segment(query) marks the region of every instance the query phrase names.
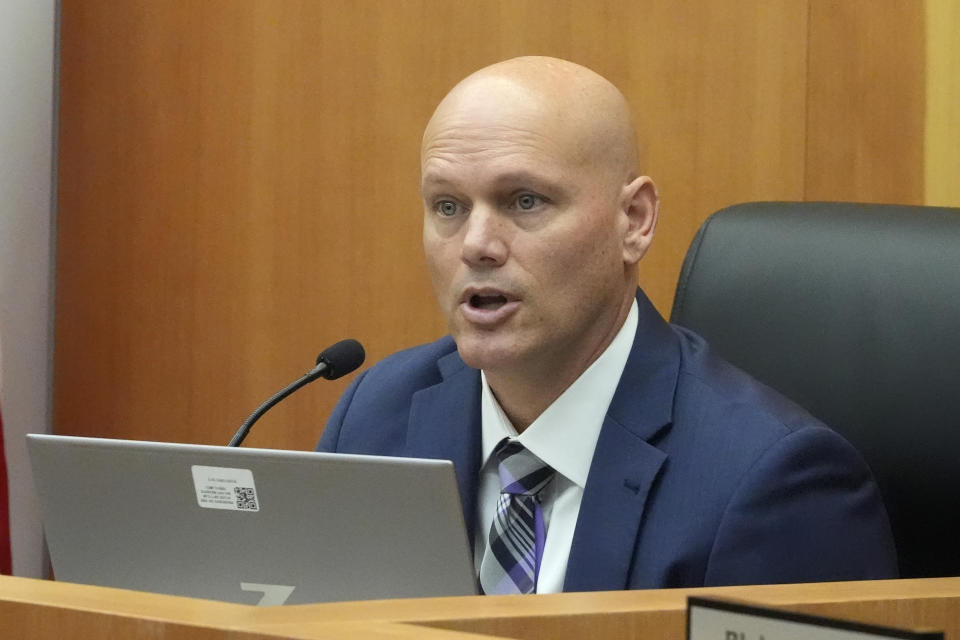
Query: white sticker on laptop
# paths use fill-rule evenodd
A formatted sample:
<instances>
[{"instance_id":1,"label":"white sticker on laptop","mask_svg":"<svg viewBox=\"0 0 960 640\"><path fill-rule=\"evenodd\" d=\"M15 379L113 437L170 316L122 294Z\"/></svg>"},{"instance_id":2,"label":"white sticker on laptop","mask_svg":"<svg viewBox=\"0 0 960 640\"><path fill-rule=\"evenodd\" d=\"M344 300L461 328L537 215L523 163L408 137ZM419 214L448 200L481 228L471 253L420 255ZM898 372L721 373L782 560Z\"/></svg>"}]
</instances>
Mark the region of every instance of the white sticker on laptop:
<instances>
[{"instance_id":1,"label":"white sticker on laptop","mask_svg":"<svg viewBox=\"0 0 960 640\"><path fill-rule=\"evenodd\" d=\"M255 512L260 510L252 471L246 469L215 467L192 465L192 473L199 506L205 508Z\"/></svg>"}]
</instances>

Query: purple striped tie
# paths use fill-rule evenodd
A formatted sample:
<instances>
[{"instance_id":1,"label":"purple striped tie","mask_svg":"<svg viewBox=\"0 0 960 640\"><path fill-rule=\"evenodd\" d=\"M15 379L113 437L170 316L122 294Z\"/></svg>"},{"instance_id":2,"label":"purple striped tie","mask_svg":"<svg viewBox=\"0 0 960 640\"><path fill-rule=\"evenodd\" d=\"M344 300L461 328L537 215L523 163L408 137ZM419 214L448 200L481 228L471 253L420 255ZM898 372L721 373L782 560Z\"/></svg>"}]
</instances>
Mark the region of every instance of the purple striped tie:
<instances>
[{"instance_id":1,"label":"purple striped tie","mask_svg":"<svg viewBox=\"0 0 960 640\"><path fill-rule=\"evenodd\" d=\"M555 471L517 442L505 438L498 446L495 453L499 461L498 469L501 486L501 492L489 534L487 547L480 568L480 583L485 594L507 594L532 593L536 590L537 578L542 557L546 533L539 493L553 478Z\"/></svg>"}]
</instances>

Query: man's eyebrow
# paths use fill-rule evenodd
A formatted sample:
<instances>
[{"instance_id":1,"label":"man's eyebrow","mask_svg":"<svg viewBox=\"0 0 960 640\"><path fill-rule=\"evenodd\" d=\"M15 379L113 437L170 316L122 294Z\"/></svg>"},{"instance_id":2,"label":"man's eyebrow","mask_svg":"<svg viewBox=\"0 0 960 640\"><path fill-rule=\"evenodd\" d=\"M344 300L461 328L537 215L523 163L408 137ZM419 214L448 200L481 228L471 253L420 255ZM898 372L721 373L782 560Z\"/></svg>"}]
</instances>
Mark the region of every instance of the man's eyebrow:
<instances>
[{"instance_id":1,"label":"man's eyebrow","mask_svg":"<svg viewBox=\"0 0 960 640\"><path fill-rule=\"evenodd\" d=\"M447 184L451 184L451 181L444 177L440 175L433 173L427 173L422 177L421 184L424 185Z\"/></svg>"},{"instance_id":2,"label":"man's eyebrow","mask_svg":"<svg viewBox=\"0 0 960 640\"><path fill-rule=\"evenodd\" d=\"M559 181L547 176L524 170L517 170L503 173L492 178L491 182L494 186L511 185L517 184L521 185L526 184L542 188L557 188ZM421 183L421 190L428 187L454 185L459 182L434 173L429 173L423 176Z\"/></svg>"},{"instance_id":3,"label":"man's eyebrow","mask_svg":"<svg viewBox=\"0 0 960 640\"><path fill-rule=\"evenodd\" d=\"M556 181L547 176L523 170L517 170L504 173L499 175L494 178L493 183L498 185L505 184L529 184L534 186L547 187L552 187L556 185Z\"/></svg>"},{"instance_id":4,"label":"man's eyebrow","mask_svg":"<svg viewBox=\"0 0 960 640\"><path fill-rule=\"evenodd\" d=\"M452 186L454 182L438 174L428 173L422 177L420 188L420 196L425 198L429 189L443 188Z\"/></svg>"}]
</instances>

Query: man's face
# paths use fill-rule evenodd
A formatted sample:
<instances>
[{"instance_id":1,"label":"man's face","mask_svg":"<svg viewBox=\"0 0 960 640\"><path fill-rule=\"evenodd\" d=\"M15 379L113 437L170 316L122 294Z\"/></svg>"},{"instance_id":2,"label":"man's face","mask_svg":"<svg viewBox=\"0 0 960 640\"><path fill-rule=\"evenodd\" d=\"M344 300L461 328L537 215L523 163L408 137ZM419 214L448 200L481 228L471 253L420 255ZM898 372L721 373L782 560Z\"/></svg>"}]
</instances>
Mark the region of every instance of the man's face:
<instances>
[{"instance_id":1,"label":"man's face","mask_svg":"<svg viewBox=\"0 0 960 640\"><path fill-rule=\"evenodd\" d=\"M471 366L491 371L551 371L551 367L585 366L601 352L615 333L631 295L630 273L624 262L623 238L628 222L622 211L623 181L611 177L610 171L586 160L578 139L535 103L520 96L515 100L470 100L445 114L439 111L425 135L422 160L422 192L424 207L423 243L436 295L461 356Z\"/></svg>"}]
</instances>

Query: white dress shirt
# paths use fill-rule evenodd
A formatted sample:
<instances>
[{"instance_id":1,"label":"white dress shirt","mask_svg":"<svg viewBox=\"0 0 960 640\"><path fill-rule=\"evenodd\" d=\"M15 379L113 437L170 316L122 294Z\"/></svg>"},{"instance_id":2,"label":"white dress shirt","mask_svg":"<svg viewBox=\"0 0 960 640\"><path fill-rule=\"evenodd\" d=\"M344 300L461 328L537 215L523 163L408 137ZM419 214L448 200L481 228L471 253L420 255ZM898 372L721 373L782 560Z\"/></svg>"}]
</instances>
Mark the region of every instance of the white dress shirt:
<instances>
[{"instance_id":1,"label":"white dress shirt","mask_svg":"<svg viewBox=\"0 0 960 640\"><path fill-rule=\"evenodd\" d=\"M547 532L536 592L549 593L562 591L572 541L585 485L602 424L631 350L638 322L638 308L635 300L624 324L611 343L595 362L519 436L494 396L482 371L481 373L482 451L484 463L481 468L478 489L477 526L475 534L475 565L478 575L500 491L500 487L494 448L505 436L516 440L556 471L554 479L543 491L541 504Z\"/></svg>"}]
</instances>

